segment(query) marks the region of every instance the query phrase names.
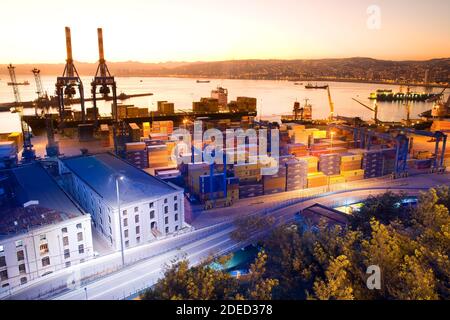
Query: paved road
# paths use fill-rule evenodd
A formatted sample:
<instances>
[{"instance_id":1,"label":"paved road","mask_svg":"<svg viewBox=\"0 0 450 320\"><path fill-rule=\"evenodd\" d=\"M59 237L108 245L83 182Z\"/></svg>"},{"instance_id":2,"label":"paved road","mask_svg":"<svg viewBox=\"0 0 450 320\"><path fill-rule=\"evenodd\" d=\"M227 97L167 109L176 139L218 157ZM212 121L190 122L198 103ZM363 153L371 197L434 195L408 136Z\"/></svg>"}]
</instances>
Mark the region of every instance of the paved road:
<instances>
[{"instance_id":1,"label":"paved road","mask_svg":"<svg viewBox=\"0 0 450 320\"><path fill-rule=\"evenodd\" d=\"M362 200L371 194L382 194L389 188L395 191L406 190L410 194L418 194L419 188L426 189L437 184L449 183L449 175L429 175L406 179L394 180L377 179L369 181L363 181L326 193L329 190L314 190L298 191L239 201L234 207L213 210L203 213L194 223L199 230L191 233L126 250L126 257L128 266L121 270L120 253L116 253L86 262L78 267L74 267L59 271L14 293L9 299L19 299L52 298L48 295L41 294L59 288L68 291L58 297L64 299L84 299L86 293L83 288L87 287L88 299L105 299L122 298L142 288L152 284L160 277L165 263L169 262L173 258L183 253L194 263L199 261L211 252L218 253L232 250L236 245L229 238L233 220L238 216L244 214L258 214L269 212L279 218L290 217L303 208L318 202L329 206L342 205ZM103 270L109 268L108 275L99 274L99 280L89 279L80 284L77 280L85 278L84 274L92 274L96 269ZM313 196L317 194L315 198L306 200L307 196ZM354 190L354 188L367 188L363 190ZM215 225L209 228L204 225ZM122 271L110 272L114 270Z\"/></svg>"},{"instance_id":2,"label":"paved road","mask_svg":"<svg viewBox=\"0 0 450 320\"><path fill-rule=\"evenodd\" d=\"M168 253L142 263L139 263L122 271L87 285L88 299L115 299L124 298L130 296L136 292L152 285L161 277L166 263L176 257L185 254L192 264L196 264L211 253L217 254L229 252L240 246L232 241L229 236L230 232L235 228L230 227L226 229L190 245L184 246L179 250L174 250ZM344 203L351 197L355 202L364 199L369 195L377 195L386 192L386 189L376 189L374 190L366 190L354 191L336 195L330 195L320 199L320 203L327 205L333 205L336 203ZM317 202L317 199L313 199L278 210L273 213L278 220L292 220L294 214L300 210ZM61 295L56 299L86 299L84 287L81 287L66 294ZM413 189L406 192L411 195L416 195L421 191ZM393 191L400 191L400 189L396 189Z\"/></svg>"}]
</instances>

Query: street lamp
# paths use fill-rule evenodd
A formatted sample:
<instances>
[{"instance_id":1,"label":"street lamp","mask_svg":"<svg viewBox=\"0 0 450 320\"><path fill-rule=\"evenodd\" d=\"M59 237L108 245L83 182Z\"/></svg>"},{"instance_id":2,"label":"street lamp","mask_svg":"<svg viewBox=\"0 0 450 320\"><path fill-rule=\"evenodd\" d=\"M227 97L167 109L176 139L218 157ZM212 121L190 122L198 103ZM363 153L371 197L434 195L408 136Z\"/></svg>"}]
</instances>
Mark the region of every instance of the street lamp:
<instances>
[{"instance_id":1,"label":"street lamp","mask_svg":"<svg viewBox=\"0 0 450 320\"><path fill-rule=\"evenodd\" d=\"M118 212L119 223L120 235L121 250L122 266L126 265L125 264L124 253L123 234L122 225L122 221L120 205L120 199L119 184L119 180L122 181L123 181L124 177L122 176L116 176L115 179L116 189L116 193Z\"/></svg>"}]
</instances>

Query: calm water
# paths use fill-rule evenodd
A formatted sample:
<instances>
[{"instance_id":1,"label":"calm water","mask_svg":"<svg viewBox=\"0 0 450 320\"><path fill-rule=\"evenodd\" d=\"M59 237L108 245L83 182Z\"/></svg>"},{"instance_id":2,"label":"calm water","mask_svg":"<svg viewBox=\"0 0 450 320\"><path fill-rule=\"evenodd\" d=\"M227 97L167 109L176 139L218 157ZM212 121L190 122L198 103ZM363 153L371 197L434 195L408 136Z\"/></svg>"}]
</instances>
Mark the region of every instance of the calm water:
<instances>
[{"instance_id":1,"label":"calm water","mask_svg":"<svg viewBox=\"0 0 450 320\"><path fill-rule=\"evenodd\" d=\"M151 110L156 110L156 101L163 100L174 102L176 109L191 110L192 101L196 101L203 97L209 97L211 90L219 85L229 89L229 100L233 100L238 96L249 96L258 98L258 114L268 117L276 117L283 114L290 114L294 103L297 99L303 104L305 98L309 98L313 108L313 118L322 119L328 116L329 108L327 90L306 90L303 85L296 85L292 82L282 81L250 80L229 80L211 79L210 83L196 84L196 79L176 78L140 78L134 77L122 78L116 78L118 86L118 95L122 92L129 94L151 92L154 96L137 98L123 101L127 104L133 104L139 107L147 107ZM399 86L370 84L329 82L332 96L335 106L335 114L345 116L358 116L367 120L373 117L371 112L355 102L350 98L355 97L372 106L374 102L367 99L370 93L378 89L391 89L395 91L399 90ZM379 119L386 121L399 121L406 118L406 107L401 103L379 103ZM28 101L36 98L34 80L31 74L30 76L18 76L18 81L29 80L30 86L19 86L22 101ZM8 75L0 75L0 102L9 102L14 100L12 87L6 85L9 80ZM431 103L412 103L411 118L416 117L420 113L431 108ZM45 88L50 95L54 93L55 76L44 76L42 80ZM111 109L110 102L99 102L100 114L109 114ZM90 77L83 77L85 92L90 93ZM33 114L35 110L27 109L25 114ZM417 87L414 91L423 92L425 88ZM79 106L72 106L73 109L79 109ZM87 103L87 107L91 107L91 103ZM433 91L440 92L439 88Z\"/></svg>"}]
</instances>

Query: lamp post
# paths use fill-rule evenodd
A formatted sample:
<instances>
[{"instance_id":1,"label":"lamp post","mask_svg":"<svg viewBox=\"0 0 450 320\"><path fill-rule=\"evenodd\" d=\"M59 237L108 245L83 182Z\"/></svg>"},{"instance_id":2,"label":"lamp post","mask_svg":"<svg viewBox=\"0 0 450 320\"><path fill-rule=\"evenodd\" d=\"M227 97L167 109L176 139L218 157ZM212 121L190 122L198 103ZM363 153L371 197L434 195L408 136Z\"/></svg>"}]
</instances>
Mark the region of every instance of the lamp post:
<instances>
[{"instance_id":1,"label":"lamp post","mask_svg":"<svg viewBox=\"0 0 450 320\"><path fill-rule=\"evenodd\" d=\"M122 225L122 221L120 205L120 199L119 184L119 180L123 181L123 177L121 176L116 176L115 180L116 188L117 208L118 208L119 228L120 234L121 252L122 266L126 265L125 264L124 253L123 234Z\"/></svg>"}]
</instances>

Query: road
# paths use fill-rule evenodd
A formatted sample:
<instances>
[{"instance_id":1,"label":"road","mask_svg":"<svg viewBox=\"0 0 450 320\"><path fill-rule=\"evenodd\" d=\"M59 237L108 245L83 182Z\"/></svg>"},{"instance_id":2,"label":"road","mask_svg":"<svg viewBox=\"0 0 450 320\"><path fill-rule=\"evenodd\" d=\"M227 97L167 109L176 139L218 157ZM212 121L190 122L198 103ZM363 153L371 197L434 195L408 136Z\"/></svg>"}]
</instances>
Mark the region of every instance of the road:
<instances>
[{"instance_id":1,"label":"road","mask_svg":"<svg viewBox=\"0 0 450 320\"><path fill-rule=\"evenodd\" d=\"M80 299L86 299L86 290L88 295L88 299L114 299L125 298L134 294L139 291L152 285L162 276L165 264L178 256L185 254L193 266L212 253L216 255L227 253L240 246L231 240L229 235L234 228L232 226L216 234L192 244L183 247L179 250L175 250L145 262L136 264L136 265L87 285L85 288L81 287L68 293L62 295L56 298L61 300ZM354 191L336 195L330 195L320 199L320 203L327 205L332 205L346 202L350 197L355 201L363 200L369 195L377 195L386 192L386 189L376 189L374 190L366 190ZM278 220L292 220L294 214L300 210L317 202L317 199L313 199L278 210L273 213ZM410 195L417 195L421 190L414 189L407 192ZM399 191L402 189L395 189L392 191Z\"/></svg>"},{"instance_id":2,"label":"road","mask_svg":"<svg viewBox=\"0 0 450 320\"><path fill-rule=\"evenodd\" d=\"M377 179L372 181L363 181L344 188L326 193L324 190L291 192L264 197L241 200L234 207L212 210L204 213L195 221L196 231L127 250L125 255L127 266L122 269L120 263L120 253L116 253L86 262L78 266L56 272L33 284L14 293L9 299L47 299L52 298L65 299L86 299L86 293L89 299L119 299L130 295L153 284L162 274L165 264L177 257L185 255L194 265L212 253L217 254L233 251L237 246L228 236L233 229L233 222L236 217L245 214L256 214L269 213L280 219L288 220L297 212L306 207L316 203L332 206L350 204L364 199L371 195L381 194L388 190L397 191L404 191L411 195L416 195L421 191L435 185L449 183L449 175L428 175L418 177L396 180ZM100 274L95 278L85 279L85 274L92 274L95 269L103 270L107 266L111 269L105 274ZM52 296L41 293L52 291ZM85 280L80 282L80 278Z\"/></svg>"}]
</instances>

